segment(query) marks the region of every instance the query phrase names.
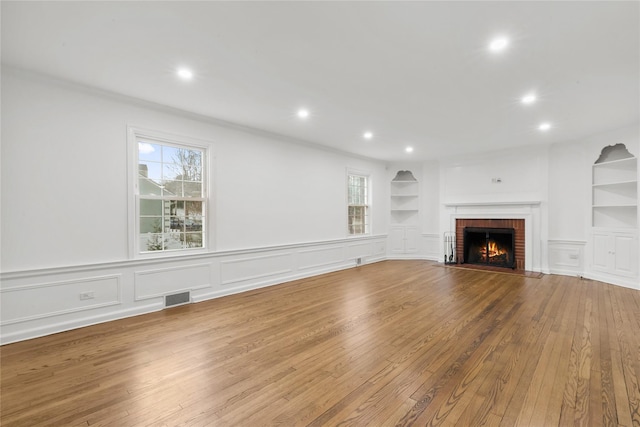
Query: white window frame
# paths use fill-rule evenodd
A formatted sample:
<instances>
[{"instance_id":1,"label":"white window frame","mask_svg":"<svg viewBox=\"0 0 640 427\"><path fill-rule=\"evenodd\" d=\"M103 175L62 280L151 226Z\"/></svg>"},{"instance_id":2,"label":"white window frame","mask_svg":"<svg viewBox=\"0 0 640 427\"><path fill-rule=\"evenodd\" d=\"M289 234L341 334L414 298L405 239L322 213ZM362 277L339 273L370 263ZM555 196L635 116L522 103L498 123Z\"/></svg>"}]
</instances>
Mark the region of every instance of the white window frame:
<instances>
[{"instance_id":1,"label":"white window frame","mask_svg":"<svg viewBox=\"0 0 640 427\"><path fill-rule=\"evenodd\" d=\"M129 257L136 259L169 257L196 254L215 250L212 244L213 204L210 197L211 191L209 178L212 174L211 153L214 145L210 142L160 131L128 126L127 131L128 161L128 189L129 193L128 214ZM147 139L165 145L182 148L191 148L203 151L202 165L203 169L203 193L202 197L204 217L202 226L203 232L203 246L199 248L190 248L154 251L143 251L140 246L139 229L140 207L139 180L138 139Z\"/></svg>"},{"instance_id":2,"label":"white window frame","mask_svg":"<svg viewBox=\"0 0 640 427\"><path fill-rule=\"evenodd\" d=\"M345 187L346 221L345 228L347 237L358 237L370 235L372 234L372 182L371 173L367 171L349 168L347 167L345 179L346 183ZM350 206L349 199L349 187L350 183L349 176L357 176L366 178L366 200L365 229L363 233L351 234L349 228L349 210Z\"/></svg>"}]
</instances>

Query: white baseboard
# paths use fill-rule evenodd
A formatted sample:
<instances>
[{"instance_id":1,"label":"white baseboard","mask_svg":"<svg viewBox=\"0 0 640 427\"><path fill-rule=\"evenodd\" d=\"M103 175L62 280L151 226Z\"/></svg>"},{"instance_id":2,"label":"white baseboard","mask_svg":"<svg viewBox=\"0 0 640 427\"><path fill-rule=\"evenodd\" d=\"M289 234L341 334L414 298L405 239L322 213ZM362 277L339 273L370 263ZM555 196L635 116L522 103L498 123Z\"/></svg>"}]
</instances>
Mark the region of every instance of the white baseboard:
<instances>
[{"instance_id":1,"label":"white baseboard","mask_svg":"<svg viewBox=\"0 0 640 427\"><path fill-rule=\"evenodd\" d=\"M103 314L85 316L70 320L38 326L24 328L8 332L4 332L0 338L0 345L10 344L11 343L40 337L52 334L102 323L140 315L162 310L165 306L161 303L154 303L129 309L113 311Z\"/></svg>"}]
</instances>

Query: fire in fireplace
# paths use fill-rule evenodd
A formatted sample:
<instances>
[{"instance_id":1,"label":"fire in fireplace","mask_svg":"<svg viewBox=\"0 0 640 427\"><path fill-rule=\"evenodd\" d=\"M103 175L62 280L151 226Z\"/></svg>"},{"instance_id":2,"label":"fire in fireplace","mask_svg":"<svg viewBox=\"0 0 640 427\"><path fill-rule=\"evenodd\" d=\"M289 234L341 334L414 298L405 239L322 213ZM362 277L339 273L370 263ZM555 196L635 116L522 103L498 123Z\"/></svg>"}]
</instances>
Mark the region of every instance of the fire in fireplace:
<instances>
[{"instance_id":1,"label":"fire in fireplace","mask_svg":"<svg viewBox=\"0 0 640 427\"><path fill-rule=\"evenodd\" d=\"M464 256L463 262L471 264L489 265L498 267L515 268L514 239L514 228L487 228L465 227L463 240L464 248L463 252Z\"/></svg>"}]
</instances>

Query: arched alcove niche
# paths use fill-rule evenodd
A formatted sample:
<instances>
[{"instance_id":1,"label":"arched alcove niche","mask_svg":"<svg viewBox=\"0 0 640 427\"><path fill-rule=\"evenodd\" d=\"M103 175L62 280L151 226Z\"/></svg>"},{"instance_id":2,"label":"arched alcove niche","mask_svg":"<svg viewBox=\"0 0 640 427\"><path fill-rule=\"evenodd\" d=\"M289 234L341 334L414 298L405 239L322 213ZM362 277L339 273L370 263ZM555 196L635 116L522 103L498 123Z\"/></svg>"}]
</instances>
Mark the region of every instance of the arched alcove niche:
<instances>
[{"instance_id":1,"label":"arched alcove niche","mask_svg":"<svg viewBox=\"0 0 640 427\"><path fill-rule=\"evenodd\" d=\"M400 170L393 179L392 182L417 182L417 179L414 177L412 172L408 170Z\"/></svg>"},{"instance_id":2,"label":"arched alcove niche","mask_svg":"<svg viewBox=\"0 0 640 427\"><path fill-rule=\"evenodd\" d=\"M620 143L608 146L603 148L599 157L594 164L597 164L620 160L627 159L636 157L631 153L630 153L624 144Z\"/></svg>"}]
</instances>

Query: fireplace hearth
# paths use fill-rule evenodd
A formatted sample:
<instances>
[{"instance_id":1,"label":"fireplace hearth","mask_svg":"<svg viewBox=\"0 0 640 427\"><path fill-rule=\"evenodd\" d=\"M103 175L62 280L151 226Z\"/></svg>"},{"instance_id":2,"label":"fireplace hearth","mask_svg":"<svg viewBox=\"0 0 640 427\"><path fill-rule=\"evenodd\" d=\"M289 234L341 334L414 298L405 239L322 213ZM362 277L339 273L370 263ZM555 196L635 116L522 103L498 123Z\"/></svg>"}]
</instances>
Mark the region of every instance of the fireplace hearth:
<instances>
[{"instance_id":1,"label":"fireplace hearth","mask_svg":"<svg viewBox=\"0 0 640 427\"><path fill-rule=\"evenodd\" d=\"M515 230L511 228L466 227L465 226L463 238L463 263L515 269Z\"/></svg>"}]
</instances>

